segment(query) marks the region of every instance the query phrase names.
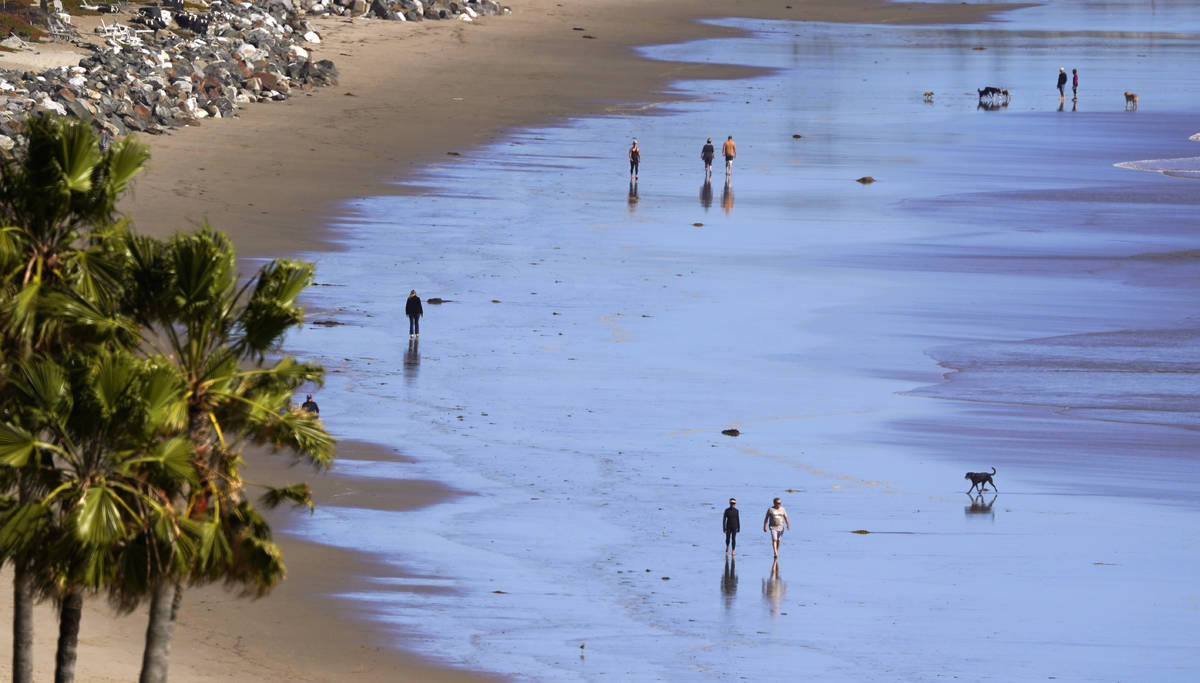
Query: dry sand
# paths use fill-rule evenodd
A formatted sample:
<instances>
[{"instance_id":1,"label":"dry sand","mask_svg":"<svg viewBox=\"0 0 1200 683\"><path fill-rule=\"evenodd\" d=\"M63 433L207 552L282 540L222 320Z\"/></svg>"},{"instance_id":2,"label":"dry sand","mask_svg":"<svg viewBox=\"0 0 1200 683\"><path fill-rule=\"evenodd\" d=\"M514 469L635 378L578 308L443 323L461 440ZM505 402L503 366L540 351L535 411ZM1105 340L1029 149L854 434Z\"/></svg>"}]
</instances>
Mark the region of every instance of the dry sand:
<instances>
[{"instance_id":1,"label":"dry sand","mask_svg":"<svg viewBox=\"0 0 1200 683\"><path fill-rule=\"evenodd\" d=\"M138 230L164 236L206 220L232 235L243 257L271 257L320 248L332 237L325 226L343 200L395 191L391 184L452 151L466 155L514 127L537 125L582 112L614 111L667 98L660 91L672 80L734 77L746 69L640 60L631 47L721 35L724 30L696 23L699 18L725 16L881 23L959 23L1015 6L890 4L879 0L591 0L585 3L521 0L512 16L487 18L476 23L328 19L313 22L325 41L312 52L338 63L342 84L279 104L251 106L236 120L213 121L149 140L153 159L122 208L134 216ZM187 592L171 651L173 680L469 680L485 676L439 668L389 647L403 636L382 633L328 593L353 590L371 576L394 575L394 568L294 539L282 539L290 576L270 597L251 603L214 587ZM89 601L82 625L78 667L84 681L133 680L140 664L145 611L116 619L99 598ZM444 499L456 493L435 482L410 481L383 491L371 482L296 471L283 474L280 461L254 457L249 477L267 480L304 478L314 482L318 499L382 509L401 509ZM48 606L36 613L37 679L51 679L56 619ZM342 443L343 454L379 459L396 457L366 444ZM9 618L9 591L2 592L0 618ZM47 47L36 59L55 63Z\"/></svg>"}]
</instances>

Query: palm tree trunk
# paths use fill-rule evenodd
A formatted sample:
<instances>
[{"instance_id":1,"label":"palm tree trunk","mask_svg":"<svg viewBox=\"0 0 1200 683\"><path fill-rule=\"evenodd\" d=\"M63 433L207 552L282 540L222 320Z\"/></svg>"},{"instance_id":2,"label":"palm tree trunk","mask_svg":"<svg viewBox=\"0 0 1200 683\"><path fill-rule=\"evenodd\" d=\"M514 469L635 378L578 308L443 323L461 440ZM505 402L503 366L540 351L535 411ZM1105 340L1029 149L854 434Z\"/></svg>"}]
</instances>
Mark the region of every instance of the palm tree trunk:
<instances>
[{"instance_id":1,"label":"palm tree trunk","mask_svg":"<svg viewBox=\"0 0 1200 683\"><path fill-rule=\"evenodd\" d=\"M32 655L33 639L33 600L30 577L25 570L17 567L14 578L13 625L13 652L12 679L14 683L31 683L33 674L33 659Z\"/></svg>"},{"instance_id":2,"label":"palm tree trunk","mask_svg":"<svg viewBox=\"0 0 1200 683\"><path fill-rule=\"evenodd\" d=\"M59 633L56 656L55 683L72 683L74 679L76 659L83 600L82 594L78 590L73 590L64 597L60 606Z\"/></svg>"},{"instance_id":3,"label":"palm tree trunk","mask_svg":"<svg viewBox=\"0 0 1200 683\"><path fill-rule=\"evenodd\" d=\"M183 587L174 583L164 582L155 587L151 598L149 620L146 633L142 667L139 682L144 683L166 683L167 677L171 634Z\"/></svg>"}]
</instances>

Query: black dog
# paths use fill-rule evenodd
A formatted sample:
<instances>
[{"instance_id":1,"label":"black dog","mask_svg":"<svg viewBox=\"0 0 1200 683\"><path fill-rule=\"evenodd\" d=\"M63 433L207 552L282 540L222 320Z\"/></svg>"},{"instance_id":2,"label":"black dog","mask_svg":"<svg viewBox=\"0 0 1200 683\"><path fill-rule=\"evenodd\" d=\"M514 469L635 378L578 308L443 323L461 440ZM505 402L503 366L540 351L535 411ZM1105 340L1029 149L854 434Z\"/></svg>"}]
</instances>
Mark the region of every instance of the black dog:
<instances>
[{"instance_id":1,"label":"black dog","mask_svg":"<svg viewBox=\"0 0 1200 683\"><path fill-rule=\"evenodd\" d=\"M972 486L967 493L969 493L978 486L980 492L986 491L988 483L992 485L994 491L998 491L992 478L996 471L993 466L991 473L981 472L967 472L964 478L972 481Z\"/></svg>"},{"instance_id":2,"label":"black dog","mask_svg":"<svg viewBox=\"0 0 1200 683\"><path fill-rule=\"evenodd\" d=\"M986 98L990 99L1000 97L1003 91L1000 88L988 86L978 90L979 98L981 100Z\"/></svg>"}]
</instances>

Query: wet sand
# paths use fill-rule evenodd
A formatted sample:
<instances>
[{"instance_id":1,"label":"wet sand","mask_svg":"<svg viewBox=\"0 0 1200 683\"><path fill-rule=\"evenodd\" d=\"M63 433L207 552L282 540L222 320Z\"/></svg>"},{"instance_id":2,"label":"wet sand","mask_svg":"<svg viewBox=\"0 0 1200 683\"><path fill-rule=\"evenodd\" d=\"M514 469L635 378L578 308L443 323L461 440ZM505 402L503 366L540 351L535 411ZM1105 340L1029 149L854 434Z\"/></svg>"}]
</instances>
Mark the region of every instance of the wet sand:
<instances>
[{"instance_id":1,"label":"wet sand","mask_svg":"<svg viewBox=\"0 0 1200 683\"><path fill-rule=\"evenodd\" d=\"M764 3L673 0L652 3L612 0L581 5L532 0L516 6L516 14L467 26L450 22L414 24L334 19L313 22L326 40L313 54L335 60L341 71L341 85L278 104L250 107L235 121L206 121L203 126L149 139L153 158L122 208L134 216L138 229L162 236L206 220L232 235L243 257L271 257L330 245L329 217L339 214L341 201L389 192L393 181L412 176L427 163L499 138L512 127L554 121L576 113L633 111L677 96L660 92L672 79L734 77L754 70L710 64L648 62L632 52L632 46L730 34L729 30L694 23L701 17L739 16L895 23L972 21L985 15L993 6L927 6L865 2ZM396 576L395 565L381 566L361 554L307 543L290 536L283 538L290 578L270 597L256 602L237 601L216 588L188 592L172 649L173 680L444 680L475 677L429 666L394 649L397 642L410 651L422 652L422 641L380 629L360 608L330 595L372 587L371 576ZM131 680L138 669L144 614L113 620L100 600L90 600L83 620L79 667L89 680ZM388 483L385 491L368 482L346 483L335 471L331 476L294 475L314 482L322 506L347 499L386 511L455 498L446 485L420 480ZM38 676L48 678L53 657L53 614L43 605L37 615ZM394 460L395 454L345 444L340 457L362 461ZM287 477L255 457L250 477Z\"/></svg>"},{"instance_id":2,"label":"wet sand","mask_svg":"<svg viewBox=\"0 0 1200 683\"><path fill-rule=\"evenodd\" d=\"M767 73L753 80L676 84L682 102L641 115L598 116L517 131L474 154L445 160L395 193L346 203L338 220L345 250L320 256L326 283L311 300L343 326L306 330L293 343L331 357L330 416L369 440L400 444L422 474L479 494L398 515L328 505L298 527L310 539L369 551L453 584L459 593L396 599L370 592L347 597L378 610L380 622L424 631L447 661L552 680L764 678L783 670L817 678L1168 679L1198 666L1188 639L1197 626L1188 568L1195 565L1196 412L1185 387L1195 375L1178 358L1196 354L1190 302L1196 279L1194 185L1113 167L1120 160L1164 156L1191 142L1194 74L1182 66L1197 37L1166 38L1147 63L1139 34L1049 35L1013 15L1011 26L921 27L749 24L756 37L648 50L655 58L712 60L725 52ZM701 188L698 144L732 129L741 151L730 187ZM407 346L394 292L412 288L453 302L427 310L422 343ZM782 495L795 523L776 569L757 522L772 496ZM723 562L718 519L729 494L743 502L743 533L736 564ZM1060 63L1084 65L1090 94L1060 112L1051 78ZM1007 110L980 111L972 88L993 81L1019 94ZM962 472L993 467L1000 494L968 499ZM630 135L645 149L640 183L631 187L620 157ZM1134 79L1156 107L1122 112L1118 86ZM402 229L404 248L380 247Z\"/></svg>"}]
</instances>

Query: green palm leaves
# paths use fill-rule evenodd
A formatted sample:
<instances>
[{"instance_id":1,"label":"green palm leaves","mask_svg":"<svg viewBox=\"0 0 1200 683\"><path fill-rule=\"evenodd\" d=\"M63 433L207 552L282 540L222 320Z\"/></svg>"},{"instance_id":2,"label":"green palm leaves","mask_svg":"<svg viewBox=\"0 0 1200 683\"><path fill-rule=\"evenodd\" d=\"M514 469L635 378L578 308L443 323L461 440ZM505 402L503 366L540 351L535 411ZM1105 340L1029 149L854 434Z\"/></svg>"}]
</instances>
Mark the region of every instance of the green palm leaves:
<instances>
[{"instance_id":1,"label":"green palm leaves","mask_svg":"<svg viewBox=\"0 0 1200 683\"><path fill-rule=\"evenodd\" d=\"M56 599L62 607L58 678L71 677L82 594L102 591L122 610L152 602L142 680L165 680L170 624L183 584L225 581L254 596L268 592L284 575L282 557L242 478L244 444L265 444L324 468L333 462L334 441L315 417L291 407L291 398L301 386L322 381L323 368L278 355L285 334L303 320L298 298L312 280L312 265L282 258L265 265L251 278L241 281L232 242L208 226L163 242L129 232L128 221L114 217L116 201L148 157L144 146L128 139L101 153L88 126L40 116L29 121L29 148L15 159L0 160L0 484L0 559L17 567L18 596ZM27 605L18 605L14 629L14 680L29 680L32 670L27 651ZM271 507L285 502L312 507L307 484L264 488L260 503Z\"/></svg>"}]
</instances>

